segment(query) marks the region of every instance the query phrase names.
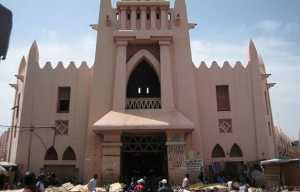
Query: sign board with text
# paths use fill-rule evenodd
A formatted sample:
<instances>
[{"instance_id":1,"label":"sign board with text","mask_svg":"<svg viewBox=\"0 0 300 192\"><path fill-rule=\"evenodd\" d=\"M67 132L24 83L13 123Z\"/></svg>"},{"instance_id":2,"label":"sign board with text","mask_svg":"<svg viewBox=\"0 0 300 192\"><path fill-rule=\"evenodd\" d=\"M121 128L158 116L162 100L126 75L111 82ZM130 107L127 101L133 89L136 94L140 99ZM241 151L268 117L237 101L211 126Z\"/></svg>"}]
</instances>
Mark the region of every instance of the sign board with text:
<instances>
[{"instance_id":1,"label":"sign board with text","mask_svg":"<svg viewBox=\"0 0 300 192\"><path fill-rule=\"evenodd\" d=\"M187 160L185 161L185 165L188 171L201 171L201 170L203 167L203 160L197 159L193 160Z\"/></svg>"}]
</instances>

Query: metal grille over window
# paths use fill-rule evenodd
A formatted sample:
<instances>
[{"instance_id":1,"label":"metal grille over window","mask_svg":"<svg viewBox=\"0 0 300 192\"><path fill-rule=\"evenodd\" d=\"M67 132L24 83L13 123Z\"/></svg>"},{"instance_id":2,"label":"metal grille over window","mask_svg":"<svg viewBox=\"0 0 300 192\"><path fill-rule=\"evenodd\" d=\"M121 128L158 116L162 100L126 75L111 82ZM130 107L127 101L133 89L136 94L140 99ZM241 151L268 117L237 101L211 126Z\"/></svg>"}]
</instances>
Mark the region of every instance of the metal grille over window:
<instances>
[{"instance_id":1,"label":"metal grille over window","mask_svg":"<svg viewBox=\"0 0 300 192\"><path fill-rule=\"evenodd\" d=\"M159 98L128 98L126 102L126 109L160 109L161 107L161 99Z\"/></svg>"},{"instance_id":2,"label":"metal grille over window","mask_svg":"<svg viewBox=\"0 0 300 192\"><path fill-rule=\"evenodd\" d=\"M58 90L58 105L57 112L60 113L68 113L69 111L70 106L70 102L71 88L69 87L59 87Z\"/></svg>"},{"instance_id":3,"label":"metal grille over window","mask_svg":"<svg viewBox=\"0 0 300 192\"><path fill-rule=\"evenodd\" d=\"M230 105L229 90L229 86L227 85L219 85L221 86L216 86L217 105L217 110L220 111L230 111L231 109Z\"/></svg>"},{"instance_id":4,"label":"metal grille over window","mask_svg":"<svg viewBox=\"0 0 300 192\"><path fill-rule=\"evenodd\" d=\"M219 123L218 121L219 127L219 132L222 133L232 133L232 119L219 119Z\"/></svg>"},{"instance_id":5,"label":"metal grille over window","mask_svg":"<svg viewBox=\"0 0 300 192\"><path fill-rule=\"evenodd\" d=\"M165 150L165 137L161 136L123 136L122 139L123 146L122 147L122 151L125 152L144 152L142 153L149 152L160 152L164 150Z\"/></svg>"},{"instance_id":6,"label":"metal grille over window","mask_svg":"<svg viewBox=\"0 0 300 192\"><path fill-rule=\"evenodd\" d=\"M127 92L126 109L129 110L152 109L161 109L161 89L159 76L155 70L146 60L142 60L135 68L131 73L127 85Z\"/></svg>"},{"instance_id":7,"label":"metal grille over window","mask_svg":"<svg viewBox=\"0 0 300 192\"><path fill-rule=\"evenodd\" d=\"M55 130L56 135L68 135L68 133L69 121L65 120L58 120L55 122L56 132Z\"/></svg>"},{"instance_id":8,"label":"metal grille over window","mask_svg":"<svg viewBox=\"0 0 300 192\"><path fill-rule=\"evenodd\" d=\"M178 168L183 167L184 157L185 157L184 154L185 146L183 145L172 145L168 146L168 156L169 166L173 168Z\"/></svg>"}]
</instances>

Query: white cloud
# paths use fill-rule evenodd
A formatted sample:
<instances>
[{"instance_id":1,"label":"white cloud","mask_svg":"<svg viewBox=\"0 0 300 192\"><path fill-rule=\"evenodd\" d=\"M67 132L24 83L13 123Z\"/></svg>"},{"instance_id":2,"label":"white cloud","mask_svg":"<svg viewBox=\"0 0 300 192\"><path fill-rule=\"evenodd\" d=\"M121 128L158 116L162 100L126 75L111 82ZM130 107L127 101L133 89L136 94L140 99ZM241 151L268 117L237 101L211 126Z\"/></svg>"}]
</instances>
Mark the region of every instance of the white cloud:
<instances>
[{"instance_id":1,"label":"white cloud","mask_svg":"<svg viewBox=\"0 0 300 192\"><path fill-rule=\"evenodd\" d=\"M275 20L263 20L261 21L256 23L253 27L253 29L263 33L270 33L268 34L275 33L292 33L299 32L300 28L299 24L294 22L287 22Z\"/></svg>"},{"instance_id":2,"label":"white cloud","mask_svg":"<svg viewBox=\"0 0 300 192\"><path fill-rule=\"evenodd\" d=\"M40 65L42 66L46 63L44 62L50 61L55 65L56 65L58 61L63 61L64 65L66 66L71 61L75 61L76 65L78 65L83 61L87 61L89 65L92 65L94 61L95 49L95 44L96 40L95 38L91 36L86 36L88 37L83 37L83 38L76 42L69 43L65 43L56 41L47 43L41 43L39 44L40 56Z\"/></svg>"},{"instance_id":3,"label":"white cloud","mask_svg":"<svg viewBox=\"0 0 300 192\"><path fill-rule=\"evenodd\" d=\"M283 24L281 22L272 20L264 20L262 21L257 23L255 26L256 29L262 32L268 33L272 33L277 31L278 30L283 27Z\"/></svg>"},{"instance_id":4,"label":"white cloud","mask_svg":"<svg viewBox=\"0 0 300 192\"><path fill-rule=\"evenodd\" d=\"M221 43L219 42L211 42L199 40L193 40L192 42L191 40L192 55L194 64L197 66L202 62L200 61L204 61L209 65L214 61L216 61L221 65L226 61L230 62L233 66L237 61L242 61L240 62L245 63L247 60L247 43L235 44L230 43L226 42Z\"/></svg>"}]
</instances>

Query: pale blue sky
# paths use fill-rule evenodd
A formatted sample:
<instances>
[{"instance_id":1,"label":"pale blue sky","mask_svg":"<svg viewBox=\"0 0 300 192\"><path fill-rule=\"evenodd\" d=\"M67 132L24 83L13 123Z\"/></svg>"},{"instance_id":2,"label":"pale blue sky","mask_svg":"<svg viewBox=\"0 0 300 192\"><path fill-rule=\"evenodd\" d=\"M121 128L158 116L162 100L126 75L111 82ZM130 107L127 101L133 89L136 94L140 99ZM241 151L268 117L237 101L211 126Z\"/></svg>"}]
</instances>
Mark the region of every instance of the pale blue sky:
<instances>
[{"instance_id":1,"label":"pale blue sky","mask_svg":"<svg viewBox=\"0 0 300 192\"><path fill-rule=\"evenodd\" d=\"M269 73L273 73L270 81L278 83L271 91L271 97L275 122L292 137L297 139L300 126L298 122L300 102L300 13L300 0L193 0L187 0L190 21L198 24L197 28L191 32L193 59L196 65L203 60L210 64L214 59L220 63L226 60L232 63L240 59L244 65L247 61L247 46L249 39L254 39L258 50L263 57ZM8 87L8 83L12 83L20 60L22 55L26 55L33 40L37 40L39 45L42 64L49 60L55 63L61 60L67 63L72 60L78 62L85 60L92 64L94 59L95 41L95 32L90 29L89 25L97 22L99 13L99 0L53 0L49 1L41 0L0 0L1 3L12 10L14 14L14 24L9 52L7 61L0 63L0 124L10 124L10 109L13 105L13 89Z\"/></svg>"}]
</instances>

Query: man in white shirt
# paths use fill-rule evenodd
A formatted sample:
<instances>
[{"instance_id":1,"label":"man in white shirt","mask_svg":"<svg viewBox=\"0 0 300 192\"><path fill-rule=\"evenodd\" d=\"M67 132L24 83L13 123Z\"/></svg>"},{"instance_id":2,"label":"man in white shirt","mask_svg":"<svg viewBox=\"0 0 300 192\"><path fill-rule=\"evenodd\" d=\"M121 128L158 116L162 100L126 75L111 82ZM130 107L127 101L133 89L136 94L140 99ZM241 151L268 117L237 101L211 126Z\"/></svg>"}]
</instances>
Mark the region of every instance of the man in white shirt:
<instances>
[{"instance_id":1,"label":"man in white shirt","mask_svg":"<svg viewBox=\"0 0 300 192\"><path fill-rule=\"evenodd\" d=\"M88 191L91 192L96 192L97 182L98 175L96 173L93 177L88 183L87 188L88 186Z\"/></svg>"},{"instance_id":2,"label":"man in white shirt","mask_svg":"<svg viewBox=\"0 0 300 192\"><path fill-rule=\"evenodd\" d=\"M183 189L187 190L189 186L189 174L186 174L184 180L183 178L182 187Z\"/></svg>"}]
</instances>

